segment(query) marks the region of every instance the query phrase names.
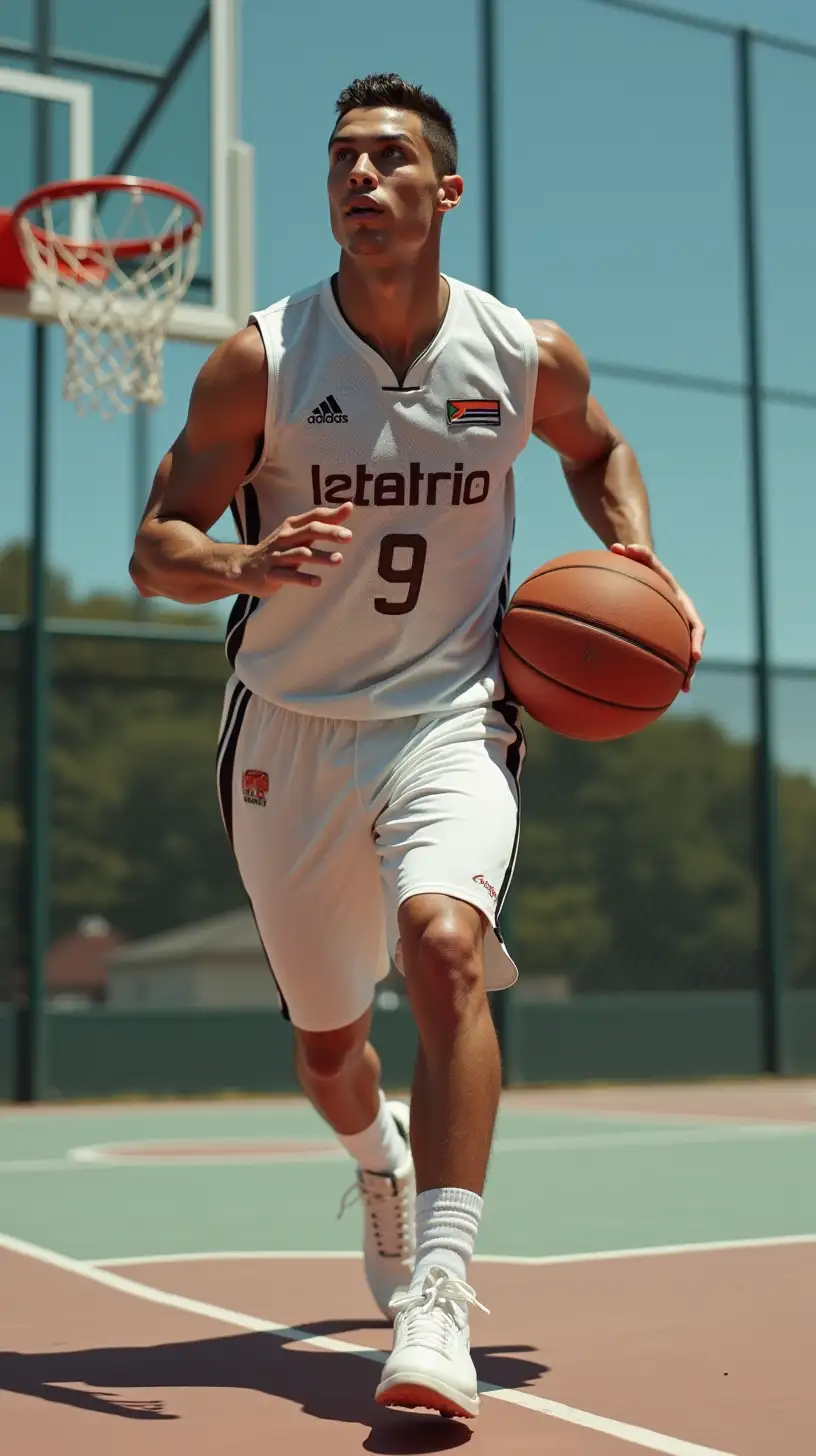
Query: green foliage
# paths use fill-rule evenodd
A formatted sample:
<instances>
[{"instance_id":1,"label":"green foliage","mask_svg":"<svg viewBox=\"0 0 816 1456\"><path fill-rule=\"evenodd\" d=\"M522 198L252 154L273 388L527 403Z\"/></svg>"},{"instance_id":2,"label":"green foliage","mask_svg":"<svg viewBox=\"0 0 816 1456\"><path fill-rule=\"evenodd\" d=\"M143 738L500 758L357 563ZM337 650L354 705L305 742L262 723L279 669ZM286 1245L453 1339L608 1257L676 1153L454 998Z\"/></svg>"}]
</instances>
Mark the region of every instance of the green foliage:
<instances>
[{"instance_id":1,"label":"green foliage","mask_svg":"<svg viewBox=\"0 0 816 1456\"><path fill-rule=\"evenodd\" d=\"M127 595L111 592L95 592L83 597L75 593L66 574L49 567L47 574L47 612L50 617L106 621L111 622L138 619L172 626L219 627L215 614L199 607L192 610L138 597L135 591ZM13 542L0 550L0 614L25 618L28 608L29 574L29 552L26 543Z\"/></svg>"},{"instance_id":2,"label":"green foliage","mask_svg":"<svg viewBox=\"0 0 816 1456\"><path fill-rule=\"evenodd\" d=\"M667 719L634 737L602 745L572 743L528 722L520 855L507 932L528 981L536 975L566 977L576 992L741 988L757 985L757 893L753 819L753 758L749 747L731 740L713 720L702 717ZM220 645L57 635L51 639L52 932L59 935L87 914L104 914L127 939L139 937L245 904L221 822L215 789L215 751L227 665ZM16 719L17 681L24 659L24 638L0 632L0 977L15 965L23 836L20 808L21 726ZM783 864L792 984L816 987L816 784L805 775L781 774L780 783ZM80 599L57 573L49 581L50 610L56 615L124 619L133 611L128 597ZM20 614L26 602L26 552L17 546L0 557L0 613ZM202 612L170 612L165 617L202 625Z\"/></svg>"},{"instance_id":3,"label":"green foliage","mask_svg":"<svg viewBox=\"0 0 816 1456\"><path fill-rule=\"evenodd\" d=\"M514 903L518 921L511 931L527 974L567 976L576 991L731 988L756 985L756 877L751 833L752 757L749 748L729 741L715 723L702 719L668 719L633 737L608 744L584 744L556 737L533 723L526 725L529 751L523 778L522 844ZM810 823L816 832L816 787L811 786Z\"/></svg>"},{"instance_id":4,"label":"green foliage","mask_svg":"<svg viewBox=\"0 0 816 1456\"><path fill-rule=\"evenodd\" d=\"M52 710L54 815L53 856L55 932L75 922L78 913L103 913L126 937L135 937L204 917L243 902L218 809L215 787L215 756L224 672L221 649L197 644L185 648L85 641L63 644L62 661ZM93 673L76 662L77 647L98 654ZM147 654L162 658L167 680L152 680ZM117 663L104 662L117 653Z\"/></svg>"}]
</instances>

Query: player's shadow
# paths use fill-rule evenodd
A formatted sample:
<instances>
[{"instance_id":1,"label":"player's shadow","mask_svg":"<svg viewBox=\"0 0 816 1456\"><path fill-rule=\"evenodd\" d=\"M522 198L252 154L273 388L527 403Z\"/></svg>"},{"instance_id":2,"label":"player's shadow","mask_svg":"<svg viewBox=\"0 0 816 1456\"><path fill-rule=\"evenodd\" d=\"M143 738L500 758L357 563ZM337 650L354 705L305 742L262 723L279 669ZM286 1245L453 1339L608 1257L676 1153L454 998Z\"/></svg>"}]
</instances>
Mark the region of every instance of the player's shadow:
<instances>
[{"instance_id":1,"label":"player's shadow","mask_svg":"<svg viewBox=\"0 0 816 1456\"><path fill-rule=\"evenodd\" d=\"M380 1367L376 1362L353 1354L289 1345L273 1335L246 1333L162 1345L103 1348L28 1354L0 1351L0 1389L85 1411L133 1420L164 1421L183 1419L166 1391L184 1388L223 1392L226 1402L231 1391L249 1390L298 1404L306 1414L323 1421L352 1423L368 1429L362 1449L380 1456L412 1456L454 1449L470 1440L470 1427L463 1422L378 1408L372 1401ZM480 1381L516 1389L529 1385L549 1367L523 1356L534 1353L529 1346L473 1348ZM300 1326L309 1334L341 1338L359 1330L378 1328L372 1322L327 1320ZM236 1402L233 1410L237 1419L243 1416ZM131 1400L126 1393L129 1389L140 1392Z\"/></svg>"}]
</instances>

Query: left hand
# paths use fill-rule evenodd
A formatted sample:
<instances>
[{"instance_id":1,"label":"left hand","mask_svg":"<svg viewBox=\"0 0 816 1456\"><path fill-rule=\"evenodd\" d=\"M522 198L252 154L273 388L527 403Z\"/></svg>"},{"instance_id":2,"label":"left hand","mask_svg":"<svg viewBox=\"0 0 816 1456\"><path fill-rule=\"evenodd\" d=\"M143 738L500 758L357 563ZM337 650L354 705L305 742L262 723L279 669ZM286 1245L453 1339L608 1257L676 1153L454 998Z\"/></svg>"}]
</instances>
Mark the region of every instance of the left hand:
<instances>
[{"instance_id":1,"label":"left hand","mask_svg":"<svg viewBox=\"0 0 816 1456\"><path fill-rule=\"evenodd\" d=\"M651 548L639 544L625 545L616 542L611 548L612 552L638 561L656 572L673 590L688 620L691 631L691 660L689 670L682 690L688 693L696 666L701 658L706 629L690 597L681 588L670 572L659 560Z\"/></svg>"}]
</instances>

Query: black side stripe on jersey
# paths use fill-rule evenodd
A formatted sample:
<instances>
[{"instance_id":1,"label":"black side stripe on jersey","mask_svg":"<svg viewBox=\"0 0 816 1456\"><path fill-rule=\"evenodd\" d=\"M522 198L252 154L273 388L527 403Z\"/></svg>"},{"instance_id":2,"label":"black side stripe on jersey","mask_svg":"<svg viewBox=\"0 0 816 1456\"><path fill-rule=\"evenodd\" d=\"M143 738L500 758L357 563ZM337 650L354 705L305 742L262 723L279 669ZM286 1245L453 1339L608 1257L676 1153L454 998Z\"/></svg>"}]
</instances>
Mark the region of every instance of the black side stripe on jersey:
<instances>
[{"instance_id":1,"label":"black side stripe on jersey","mask_svg":"<svg viewBox=\"0 0 816 1456\"><path fill-rule=\"evenodd\" d=\"M229 663L233 668L242 643L248 619L260 604L260 598L243 594L237 596L231 610L227 626L225 646ZM260 513L257 495L253 485L245 484L241 491L244 513L243 519L237 501L233 500L230 509L242 544L257 545L260 539Z\"/></svg>"},{"instance_id":2,"label":"black side stripe on jersey","mask_svg":"<svg viewBox=\"0 0 816 1456\"><path fill-rule=\"evenodd\" d=\"M246 712L252 697L250 690L239 683L233 691L225 717L224 727L219 743L217 766L218 795L222 818L229 841L234 851L233 817L235 766L238 743ZM274 974L260 931L253 907L250 901L250 908L274 986L281 1013L285 1019L290 1020L288 1007Z\"/></svg>"},{"instance_id":3,"label":"black side stripe on jersey","mask_svg":"<svg viewBox=\"0 0 816 1456\"><path fill-rule=\"evenodd\" d=\"M494 629L498 636L507 607L509 596L510 564L509 561L500 588L496 615L494 621Z\"/></svg>"}]
</instances>

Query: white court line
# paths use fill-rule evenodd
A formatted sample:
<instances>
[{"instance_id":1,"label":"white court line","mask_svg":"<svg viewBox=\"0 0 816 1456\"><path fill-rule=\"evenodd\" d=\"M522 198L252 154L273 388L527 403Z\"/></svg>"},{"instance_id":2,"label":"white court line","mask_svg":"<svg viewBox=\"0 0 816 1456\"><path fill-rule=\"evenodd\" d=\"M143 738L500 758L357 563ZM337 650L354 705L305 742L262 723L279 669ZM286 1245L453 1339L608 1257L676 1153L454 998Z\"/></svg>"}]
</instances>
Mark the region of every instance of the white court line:
<instances>
[{"instance_id":1,"label":"white court line","mask_svg":"<svg viewBox=\"0 0 816 1456\"><path fill-rule=\"evenodd\" d=\"M639 1247L535 1256L491 1255L475 1255L475 1262L480 1264L513 1265L538 1267L613 1261L692 1254L714 1253L816 1244L816 1233ZM106 1258L102 1257L78 1262L89 1267L115 1269L140 1265L255 1260L275 1261L304 1260L362 1260L362 1253L356 1250L326 1251L262 1250L238 1251L191 1252Z\"/></svg>"},{"instance_id":2,"label":"white court line","mask_svg":"<svg viewBox=\"0 0 816 1456\"><path fill-rule=\"evenodd\" d=\"M125 1277L9 1235L0 1234L0 1248L76 1275L124 1294L247 1330L269 1334L289 1343L307 1344L322 1350L355 1355L382 1364L387 1357L385 1353L367 1347L314 1334L286 1325L146 1286ZM504 1388L480 1382L480 1394L548 1416L572 1425L598 1432L664 1456L736 1456L731 1453L602 1416L522 1391Z\"/></svg>"},{"instance_id":3,"label":"white court line","mask_svg":"<svg viewBox=\"0 0 816 1456\"><path fill-rule=\"evenodd\" d=\"M225 1138L214 1137L161 1139L145 1138L133 1141L109 1142L71 1147L66 1156L71 1162L88 1165L149 1167L158 1166L175 1167L193 1165L202 1166L246 1165L260 1163L293 1163L343 1160L348 1156L335 1140L299 1138ZM203 1151L184 1154L176 1161L157 1150L164 1148L193 1148L199 1143ZM236 1152L208 1153L204 1150L215 1143L231 1146ZM149 1150L141 1154L129 1151L138 1148ZM274 1150L263 1151L276 1143ZM150 1153L149 1148L155 1148L157 1153Z\"/></svg>"},{"instance_id":4,"label":"white court line","mask_svg":"<svg viewBox=\"0 0 816 1456\"><path fill-rule=\"evenodd\" d=\"M0 1160L0 1173L64 1172L91 1169L153 1168L234 1167L279 1165L344 1161L348 1155L335 1143L327 1139L325 1149L314 1148L303 1152L281 1150L264 1156L250 1150L251 1139L226 1140L247 1148L246 1156L194 1153L177 1161L161 1156L127 1154L121 1151L130 1146L145 1146L152 1141L161 1146L173 1146L186 1142L182 1139L156 1139L132 1143L103 1143L73 1147L62 1157ZM816 1123L745 1123L727 1127L693 1127L688 1129L556 1135L497 1138L493 1146L493 1154L540 1152L602 1151L623 1148L717 1145L809 1139L816 1136ZM192 1147L196 1141L207 1143L211 1139L191 1139L185 1144ZM302 1140L292 1139L293 1145Z\"/></svg>"},{"instance_id":5,"label":"white court line","mask_svg":"<svg viewBox=\"0 0 816 1456\"><path fill-rule=\"evenodd\" d=\"M552 1102L544 1096L540 1102L517 1105L513 1098L515 1092L524 1093L525 1088L511 1088L509 1100L504 1098L502 1104L508 1115L533 1118L570 1118L589 1122L640 1123L664 1125L668 1127L674 1124L760 1125L778 1127L795 1127L803 1125L797 1118L729 1111L714 1112L671 1110L662 1111L606 1108L589 1104L582 1106L575 1103L561 1105L556 1099L562 1093L554 1094ZM803 1102L816 1104L816 1091L804 1094Z\"/></svg>"},{"instance_id":6,"label":"white court line","mask_svg":"<svg viewBox=\"0 0 816 1456\"><path fill-rule=\"evenodd\" d=\"M73 1167L67 1155L60 1157L50 1157L27 1159L12 1159L0 1160L0 1174L55 1172L71 1172Z\"/></svg>"},{"instance_id":7,"label":"white court line","mask_svg":"<svg viewBox=\"0 0 816 1456\"><path fill-rule=\"evenodd\" d=\"M563 1151L628 1147L653 1147L693 1144L712 1144L783 1140L816 1135L816 1124L745 1124L727 1128L703 1127L672 1131L600 1133L514 1137L498 1137L494 1144L494 1152Z\"/></svg>"}]
</instances>

